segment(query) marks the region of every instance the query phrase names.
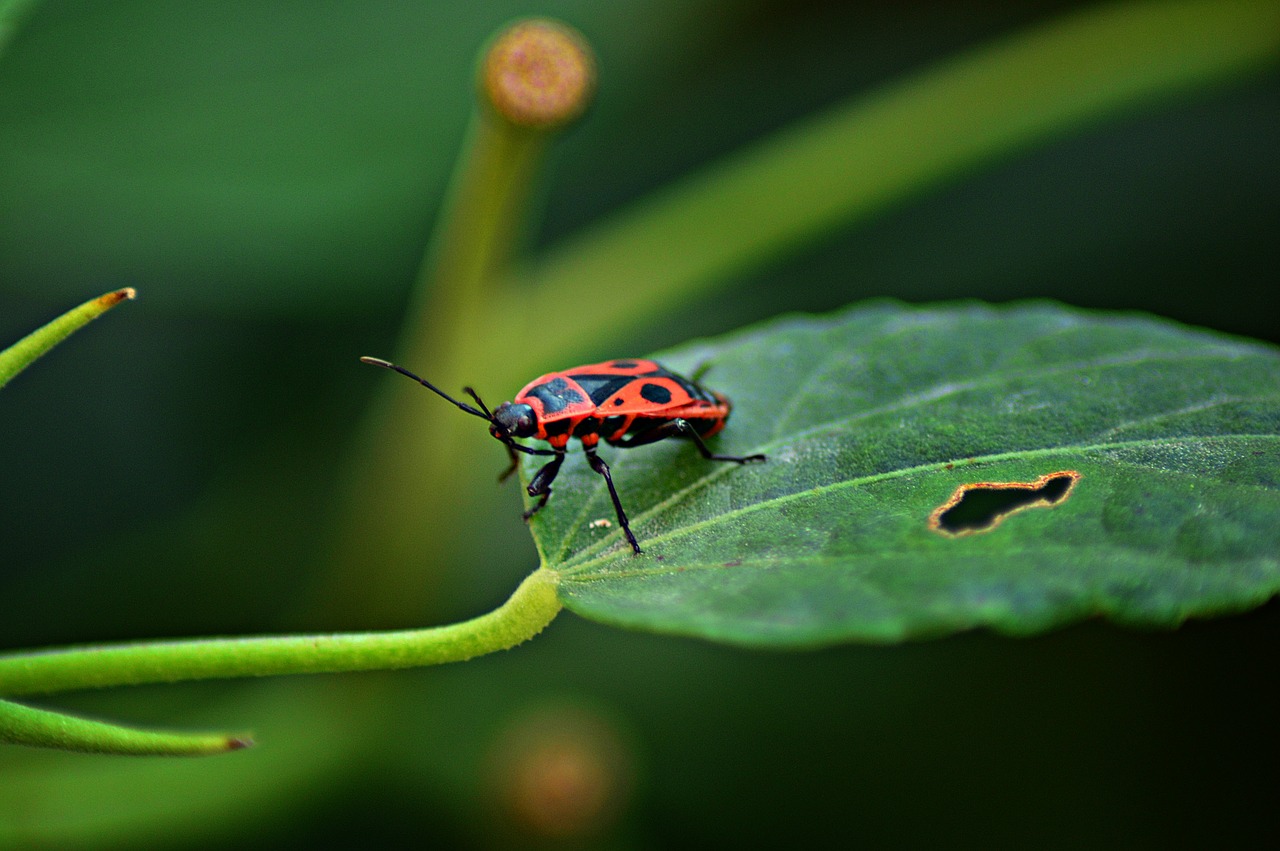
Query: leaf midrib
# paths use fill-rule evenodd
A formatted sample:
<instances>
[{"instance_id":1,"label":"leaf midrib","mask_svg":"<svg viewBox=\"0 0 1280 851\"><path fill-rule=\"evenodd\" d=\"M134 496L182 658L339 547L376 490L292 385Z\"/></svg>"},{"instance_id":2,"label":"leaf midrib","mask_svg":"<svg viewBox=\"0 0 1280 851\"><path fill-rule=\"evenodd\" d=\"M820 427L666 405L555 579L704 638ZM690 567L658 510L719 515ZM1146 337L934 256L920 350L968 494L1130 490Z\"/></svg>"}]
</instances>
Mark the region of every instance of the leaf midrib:
<instances>
[{"instance_id":1,"label":"leaf midrib","mask_svg":"<svg viewBox=\"0 0 1280 851\"><path fill-rule=\"evenodd\" d=\"M1176 351L1145 349L1120 356L1109 356L1005 373L967 382L946 382L879 406L814 425L807 429L773 434L771 440L747 450L742 454L769 453L782 445L796 444L836 427L934 402L952 395L1001 385L1017 380L1042 378L1066 372L1126 366L1147 362L1172 362L1202 360L1237 361L1248 358L1267 358L1269 354L1250 347L1223 347L1210 352L1181 353ZM643 520L728 473L733 468L720 465L631 520ZM566 529L553 558L560 559L569 549L591 510L592 503L604 493L603 485L597 485L583 502L576 518ZM613 532L560 563L571 567L579 557L589 557L621 540L621 532ZM626 463L616 463L613 468L615 476L626 468ZM1271 397L1269 393L1245 398L1263 400ZM554 562L543 555L542 563L549 566ZM1161 412L1158 416L1176 415L1177 411ZM1131 424L1124 423L1112 427L1111 431ZM1045 447L1050 452L1064 447Z\"/></svg>"},{"instance_id":2,"label":"leaf midrib","mask_svg":"<svg viewBox=\"0 0 1280 851\"><path fill-rule=\"evenodd\" d=\"M857 487L943 468L946 462L934 461L928 463L846 480L774 497L716 515L646 539L646 547L679 538L753 513L801 499L853 487ZM996 463L1006 460L1022 460L1067 452L1076 453L1090 453L1125 448L1186 445L1208 441L1239 440L1280 440L1280 434L1227 434L1223 435L1198 435L1173 438L1166 437L1081 445L1070 445L974 456L969 464ZM581 552L586 561L569 560L552 569L566 578L578 576L594 566L605 563L615 558L616 554L594 555L602 545L612 545L612 536ZM632 519L635 524L664 511L699 485L695 483L687 488L656 504L647 511ZM674 572L685 565L674 565L664 570ZM714 473L699 481L706 481L713 477Z\"/></svg>"}]
</instances>

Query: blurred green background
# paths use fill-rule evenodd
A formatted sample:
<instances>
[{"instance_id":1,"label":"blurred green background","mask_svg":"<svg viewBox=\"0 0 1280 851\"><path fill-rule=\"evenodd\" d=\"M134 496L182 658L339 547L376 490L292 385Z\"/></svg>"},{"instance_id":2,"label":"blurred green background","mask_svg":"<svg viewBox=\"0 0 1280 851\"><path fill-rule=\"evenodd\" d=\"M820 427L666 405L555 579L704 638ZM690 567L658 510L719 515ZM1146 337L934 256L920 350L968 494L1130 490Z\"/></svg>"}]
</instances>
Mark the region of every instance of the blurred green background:
<instances>
[{"instance_id":1,"label":"blurred green background","mask_svg":"<svg viewBox=\"0 0 1280 851\"><path fill-rule=\"evenodd\" d=\"M338 621L323 567L358 425L385 377L355 359L394 353L402 316L472 110L475 54L512 17L537 12L581 29L599 56L597 105L553 147L526 242L532 256L771 131L987 42L1094 4L1063 2L478 2L81 2L36 4L0 58L0 340L8 343L70 306L116 286L136 285L141 296L69 341L0 394L3 539L0 543L0 648L153 637L414 624ZM759 846L804 838L872 844L1157 847L1249 846L1269 836L1277 799L1280 607L1274 601L1251 614L1145 634L1094 622L1023 642L976 634L916 645L775 655L615 631L565 614L531 645L459 666L403 673L149 688L64 696L41 703L145 724L255 728L262 745L234 756L178 762L0 750L0 836L133 847L306 847L323 838L464 848L568 844L583 847ZM804 245L641 327L593 329L590 351L601 358L646 352L792 310L824 310L873 295L912 299L1051 297L1084 306L1142 310L1279 343L1280 69L1271 67L1139 105L897 203L872 220ZM479 485L454 518L424 517L419 624L450 621L492 609L536 564L514 486L491 488L504 456L479 430L457 462ZM576 304L557 316L531 315L521 337L494 341L537 375L540 340L575 322ZM379 582L379 541L363 542L369 584ZM519 387L468 376L488 397L508 397ZM384 440L426 445L431 433L405 433Z\"/></svg>"}]
</instances>

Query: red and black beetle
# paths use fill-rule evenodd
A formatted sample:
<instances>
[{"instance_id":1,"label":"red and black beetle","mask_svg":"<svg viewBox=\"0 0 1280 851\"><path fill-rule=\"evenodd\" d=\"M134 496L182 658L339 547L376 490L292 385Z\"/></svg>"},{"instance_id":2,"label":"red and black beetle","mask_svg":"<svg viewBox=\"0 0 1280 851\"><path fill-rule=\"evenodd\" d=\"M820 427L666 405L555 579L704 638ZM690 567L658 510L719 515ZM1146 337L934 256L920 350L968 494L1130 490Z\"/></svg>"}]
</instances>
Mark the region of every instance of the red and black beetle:
<instances>
[{"instance_id":1,"label":"red and black beetle","mask_svg":"<svg viewBox=\"0 0 1280 851\"><path fill-rule=\"evenodd\" d=\"M479 407L459 401L407 369L381 359L363 357L363 362L390 369L413 379L466 412L488 421L492 435L506 445L512 463L499 479L506 479L515 469L518 453L553 457L530 481L526 492L538 501L523 515L526 521L548 502L552 484L564 460L569 438L579 438L591 468L605 479L622 530L636 554L643 552L632 532L606 463L595 453L599 440L624 449L649 444L670 437L691 438L705 459L740 463L765 461L765 455L733 456L713 454L702 439L721 431L732 408L725 396L705 390L695 381L683 377L648 359L619 359L546 374L527 384L511 402L504 402L491 411L470 386L463 389ZM532 438L547 442L552 449L531 448L516 442L515 438Z\"/></svg>"}]
</instances>

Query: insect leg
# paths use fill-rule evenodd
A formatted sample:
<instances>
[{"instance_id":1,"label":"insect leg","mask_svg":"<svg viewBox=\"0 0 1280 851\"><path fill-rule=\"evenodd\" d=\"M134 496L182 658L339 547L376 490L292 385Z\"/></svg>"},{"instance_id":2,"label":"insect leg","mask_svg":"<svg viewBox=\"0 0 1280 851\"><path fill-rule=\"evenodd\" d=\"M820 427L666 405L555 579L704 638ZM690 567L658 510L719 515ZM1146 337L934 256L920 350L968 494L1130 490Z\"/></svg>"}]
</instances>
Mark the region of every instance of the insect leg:
<instances>
[{"instance_id":1,"label":"insect leg","mask_svg":"<svg viewBox=\"0 0 1280 851\"><path fill-rule=\"evenodd\" d=\"M735 462L740 464L766 461L766 455L756 454L748 456L731 456L712 453L694 427L686 419L676 418L660 425L644 433L616 442L618 446L628 448L650 444L669 437L678 436L691 438L704 458L711 460Z\"/></svg>"},{"instance_id":2,"label":"insect leg","mask_svg":"<svg viewBox=\"0 0 1280 851\"><path fill-rule=\"evenodd\" d=\"M540 449L528 447L517 443L504 440L503 442L507 445L509 451L515 452L519 452L530 455L546 456L563 455L564 449Z\"/></svg>"},{"instance_id":3,"label":"insect leg","mask_svg":"<svg viewBox=\"0 0 1280 851\"><path fill-rule=\"evenodd\" d=\"M537 456L548 456L563 455L563 450L549 450L526 447L509 439L503 439L502 441L506 447L510 460L510 465L497 477L500 483L505 481L517 469L518 463L517 452Z\"/></svg>"},{"instance_id":4,"label":"insect leg","mask_svg":"<svg viewBox=\"0 0 1280 851\"><path fill-rule=\"evenodd\" d=\"M511 444L506 444L506 448L509 456L510 462L509 466L502 471L498 477L498 482L503 483L515 472L518 466L519 460L517 453L513 448Z\"/></svg>"},{"instance_id":5,"label":"insect leg","mask_svg":"<svg viewBox=\"0 0 1280 851\"><path fill-rule=\"evenodd\" d=\"M564 452L552 452L556 456L540 469L527 487L527 493L532 497L537 497L538 501L533 507L523 513L523 517L526 521L536 514L547 502L551 493L551 485L555 478L565 457Z\"/></svg>"},{"instance_id":6,"label":"insect leg","mask_svg":"<svg viewBox=\"0 0 1280 851\"><path fill-rule=\"evenodd\" d=\"M628 520L612 480L609 468L603 459L598 456L593 448L586 448L586 454L591 467L594 471L603 476L608 488L616 513L619 524L636 555L643 553L630 528Z\"/></svg>"},{"instance_id":7,"label":"insect leg","mask_svg":"<svg viewBox=\"0 0 1280 851\"><path fill-rule=\"evenodd\" d=\"M762 454L755 454L748 456L735 456L715 454L711 452L696 430L686 420L678 419L672 422L683 424L683 434L692 439L704 458L711 460L735 462L740 464L766 461L766 456Z\"/></svg>"}]
</instances>

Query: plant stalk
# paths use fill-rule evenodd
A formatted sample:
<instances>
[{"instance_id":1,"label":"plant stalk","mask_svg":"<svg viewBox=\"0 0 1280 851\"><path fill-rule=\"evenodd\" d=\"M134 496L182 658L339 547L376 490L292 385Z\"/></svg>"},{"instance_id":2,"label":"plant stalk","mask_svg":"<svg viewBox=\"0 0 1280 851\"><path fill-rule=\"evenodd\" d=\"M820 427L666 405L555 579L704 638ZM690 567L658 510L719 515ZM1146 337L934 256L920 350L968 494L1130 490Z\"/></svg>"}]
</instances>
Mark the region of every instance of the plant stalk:
<instances>
[{"instance_id":1,"label":"plant stalk","mask_svg":"<svg viewBox=\"0 0 1280 851\"><path fill-rule=\"evenodd\" d=\"M182 640L104 645L0 655L0 696L40 694L90 688L238 677L390 670L455 662L510 648L538 634L561 610L554 573L541 569L528 576L504 604L490 613L456 624L415 630Z\"/></svg>"},{"instance_id":2,"label":"plant stalk","mask_svg":"<svg viewBox=\"0 0 1280 851\"><path fill-rule=\"evenodd\" d=\"M131 287L108 293L86 302L53 320L0 352L0 388L37 359L78 330L124 300L132 299L137 295Z\"/></svg>"}]
</instances>

